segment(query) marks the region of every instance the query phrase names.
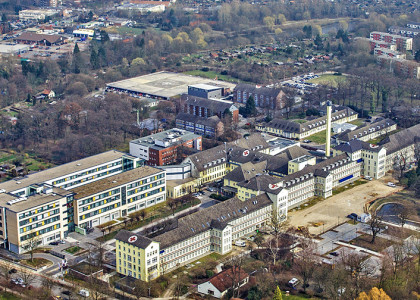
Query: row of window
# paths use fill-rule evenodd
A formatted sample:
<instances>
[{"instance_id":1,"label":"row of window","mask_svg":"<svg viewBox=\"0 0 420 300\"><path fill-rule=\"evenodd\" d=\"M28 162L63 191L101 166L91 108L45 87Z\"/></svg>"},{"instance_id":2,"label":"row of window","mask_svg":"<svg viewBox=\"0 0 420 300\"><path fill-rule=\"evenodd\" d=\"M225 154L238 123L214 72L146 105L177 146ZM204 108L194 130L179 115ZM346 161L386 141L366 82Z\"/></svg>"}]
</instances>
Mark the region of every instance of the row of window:
<instances>
[{"instance_id":1,"label":"row of window","mask_svg":"<svg viewBox=\"0 0 420 300\"><path fill-rule=\"evenodd\" d=\"M85 171L79 173L71 176L53 181L53 185L57 185L64 182L68 180L76 179L76 178L84 176L100 171L104 169L111 168L111 167L120 165L123 163L120 161L112 163L111 164L99 167Z\"/></svg>"},{"instance_id":2,"label":"row of window","mask_svg":"<svg viewBox=\"0 0 420 300\"><path fill-rule=\"evenodd\" d=\"M52 211L41 214L38 214L38 215L31 218L26 219L19 222L19 226L23 226L32 222L33 222L47 218L53 215L55 215L59 213L59 209L58 208L53 210Z\"/></svg>"},{"instance_id":3,"label":"row of window","mask_svg":"<svg viewBox=\"0 0 420 300\"><path fill-rule=\"evenodd\" d=\"M60 216L57 216L50 218L38 223L34 224L21 228L20 229L20 233L23 233L39 227L41 227L47 224L49 224L53 222L59 221L60 220Z\"/></svg>"},{"instance_id":4,"label":"row of window","mask_svg":"<svg viewBox=\"0 0 420 300\"><path fill-rule=\"evenodd\" d=\"M144 191L165 183L165 181L164 180L160 180L146 185L144 185L135 189L130 190L127 192L127 196L132 196L130 195L136 194L141 191Z\"/></svg>"},{"instance_id":5,"label":"row of window","mask_svg":"<svg viewBox=\"0 0 420 300\"><path fill-rule=\"evenodd\" d=\"M83 205L91 203L99 199L102 199L113 195L116 194L120 193L120 188L119 188L114 189L114 190L102 193L99 195L95 196L79 201L79 205Z\"/></svg>"},{"instance_id":6,"label":"row of window","mask_svg":"<svg viewBox=\"0 0 420 300\"><path fill-rule=\"evenodd\" d=\"M54 208L60 204L57 203L51 203L53 204L49 204L36 209L19 214L19 219L22 219L33 215L38 214L45 211L50 210L53 208Z\"/></svg>"},{"instance_id":7,"label":"row of window","mask_svg":"<svg viewBox=\"0 0 420 300\"><path fill-rule=\"evenodd\" d=\"M79 216L79 220L84 220L86 218L92 217L99 214L103 213L110 210L114 209L118 207L120 207L121 204L120 203L117 203L113 204L98 210L92 211L86 214Z\"/></svg>"},{"instance_id":8,"label":"row of window","mask_svg":"<svg viewBox=\"0 0 420 300\"><path fill-rule=\"evenodd\" d=\"M120 199L120 195L115 195L117 196L110 197L106 199L99 201L96 202L89 205L85 206L80 209L81 211L82 212L99 207L105 204L110 203L112 202Z\"/></svg>"},{"instance_id":9,"label":"row of window","mask_svg":"<svg viewBox=\"0 0 420 300\"><path fill-rule=\"evenodd\" d=\"M46 233L60 228L60 224L57 224L40 230L32 233L27 234L21 237L20 236L20 241L22 242L35 236L38 236Z\"/></svg>"},{"instance_id":10,"label":"row of window","mask_svg":"<svg viewBox=\"0 0 420 300\"><path fill-rule=\"evenodd\" d=\"M140 185L145 184L164 177L166 175L163 173L151 177L140 180L136 182L132 183L127 186L128 191L129 190Z\"/></svg>"}]
</instances>

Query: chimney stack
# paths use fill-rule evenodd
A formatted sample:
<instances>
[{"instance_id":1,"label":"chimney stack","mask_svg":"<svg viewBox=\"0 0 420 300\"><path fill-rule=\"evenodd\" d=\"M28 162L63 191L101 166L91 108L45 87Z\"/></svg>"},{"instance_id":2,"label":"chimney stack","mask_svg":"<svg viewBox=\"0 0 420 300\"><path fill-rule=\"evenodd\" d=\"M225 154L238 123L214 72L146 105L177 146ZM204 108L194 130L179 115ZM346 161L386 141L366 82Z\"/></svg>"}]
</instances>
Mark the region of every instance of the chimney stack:
<instances>
[{"instance_id":1,"label":"chimney stack","mask_svg":"<svg viewBox=\"0 0 420 300\"><path fill-rule=\"evenodd\" d=\"M330 157L331 145L331 119L332 109L332 105L331 101L327 101L327 116L326 135L326 143L325 154L327 158Z\"/></svg>"}]
</instances>

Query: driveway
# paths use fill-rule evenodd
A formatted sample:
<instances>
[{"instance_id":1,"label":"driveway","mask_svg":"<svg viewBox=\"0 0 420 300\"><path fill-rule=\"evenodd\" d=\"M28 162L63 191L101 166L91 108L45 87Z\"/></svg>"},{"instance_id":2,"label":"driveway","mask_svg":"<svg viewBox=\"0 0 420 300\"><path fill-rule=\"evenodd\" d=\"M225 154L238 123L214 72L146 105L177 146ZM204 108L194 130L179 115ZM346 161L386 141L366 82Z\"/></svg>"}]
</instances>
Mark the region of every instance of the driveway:
<instances>
[{"instance_id":1,"label":"driveway","mask_svg":"<svg viewBox=\"0 0 420 300\"><path fill-rule=\"evenodd\" d=\"M387 196L398 191L402 190L402 187L393 188L386 185L387 182L391 181L391 177L387 176L381 179L370 181L366 184L360 185L336 195L328 198L310 207L297 211L292 211L288 213L290 225L295 227L300 226L308 226L310 234L319 234L345 221L348 214L353 213L360 214L364 212L364 205L369 202L375 199ZM309 226L311 223L317 223L320 222L324 223L324 226L314 227Z\"/></svg>"}]
</instances>

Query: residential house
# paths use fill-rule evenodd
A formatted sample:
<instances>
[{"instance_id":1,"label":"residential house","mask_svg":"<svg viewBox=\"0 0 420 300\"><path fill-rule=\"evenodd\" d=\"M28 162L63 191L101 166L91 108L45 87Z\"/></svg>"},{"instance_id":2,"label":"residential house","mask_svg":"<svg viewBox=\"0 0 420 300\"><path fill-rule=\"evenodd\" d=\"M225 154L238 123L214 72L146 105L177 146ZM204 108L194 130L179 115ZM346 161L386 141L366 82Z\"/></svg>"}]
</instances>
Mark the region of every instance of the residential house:
<instances>
[{"instance_id":1,"label":"residential house","mask_svg":"<svg viewBox=\"0 0 420 300\"><path fill-rule=\"evenodd\" d=\"M197 286L198 293L211 296L220 299L226 295L229 290L236 290L241 287L245 285L249 282L249 275L241 268L236 266L225 270L220 273L215 275L208 280L202 283Z\"/></svg>"}]
</instances>

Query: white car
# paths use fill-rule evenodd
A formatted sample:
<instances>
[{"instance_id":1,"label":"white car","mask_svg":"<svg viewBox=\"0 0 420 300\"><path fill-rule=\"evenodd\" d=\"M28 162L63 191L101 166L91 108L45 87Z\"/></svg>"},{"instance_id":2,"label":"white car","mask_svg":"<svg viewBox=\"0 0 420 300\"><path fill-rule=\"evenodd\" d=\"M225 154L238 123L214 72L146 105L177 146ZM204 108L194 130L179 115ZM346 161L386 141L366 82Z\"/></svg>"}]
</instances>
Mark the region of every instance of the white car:
<instances>
[{"instance_id":1,"label":"white car","mask_svg":"<svg viewBox=\"0 0 420 300\"><path fill-rule=\"evenodd\" d=\"M386 184L390 187L396 187L396 185L394 183L390 182L389 182Z\"/></svg>"},{"instance_id":2,"label":"white car","mask_svg":"<svg viewBox=\"0 0 420 300\"><path fill-rule=\"evenodd\" d=\"M87 298L85 297L89 297L90 294L88 290L87 290L81 289L83 290L80 290L78 294L81 296Z\"/></svg>"},{"instance_id":3,"label":"white car","mask_svg":"<svg viewBox=\"0 0 420 300\"><path fill-rule=\"evenodd\" d=\"M235 245L239 247L246 247L246 242L242 240L237 240L236 242L235 240Z\"/></svg>"}]
</instances>

